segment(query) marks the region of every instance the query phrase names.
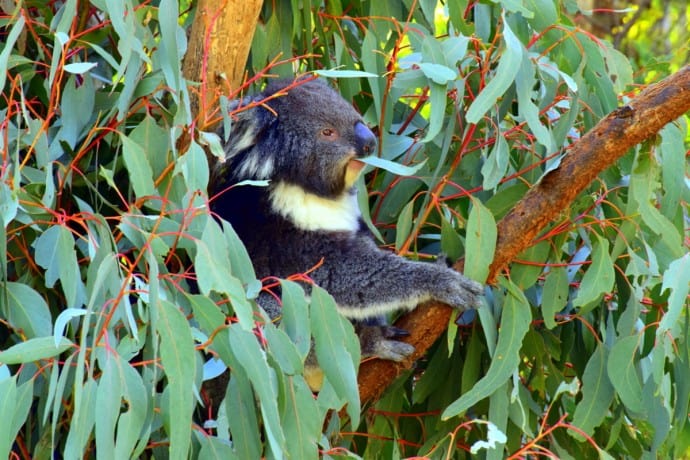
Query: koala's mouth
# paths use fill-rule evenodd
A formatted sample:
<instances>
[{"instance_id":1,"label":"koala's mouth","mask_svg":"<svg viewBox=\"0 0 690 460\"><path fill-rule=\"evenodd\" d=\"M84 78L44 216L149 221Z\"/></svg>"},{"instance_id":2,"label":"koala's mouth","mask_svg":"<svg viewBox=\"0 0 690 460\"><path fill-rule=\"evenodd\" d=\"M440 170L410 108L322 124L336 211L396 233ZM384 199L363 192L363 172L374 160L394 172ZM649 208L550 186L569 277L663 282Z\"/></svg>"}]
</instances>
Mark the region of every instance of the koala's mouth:
<instances>
[{"instance_id":1,"label":"koala's mouth","mask_svg":"<svg viewBox=\"0 0 690 460\"><path fill-rule=\"evenodd\" d=\"M365 165L366 164L355 157L353 157L347 162L345 170L345 185L347 190L353 187L357 179Z\"/></svg>"}]
</instances>

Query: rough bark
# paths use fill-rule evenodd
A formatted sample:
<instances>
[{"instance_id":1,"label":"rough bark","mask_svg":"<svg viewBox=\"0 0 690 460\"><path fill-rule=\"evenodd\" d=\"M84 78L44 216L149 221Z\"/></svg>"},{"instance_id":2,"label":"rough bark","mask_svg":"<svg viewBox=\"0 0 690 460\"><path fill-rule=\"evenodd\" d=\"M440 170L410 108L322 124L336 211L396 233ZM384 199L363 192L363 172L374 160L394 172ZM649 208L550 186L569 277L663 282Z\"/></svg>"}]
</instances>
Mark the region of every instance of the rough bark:
<instances>
[{"instance_id":1,"label":"rough bark","mask_svg":"<svg viewBox=\"0 0 690 460\"><path fill-rule=\"evenodd\" d=\"M603 171L612 165L632 147L652 137L668 123L678 118L690 110L690 65L662 81L645 89L627 105L616 110L603 119L574 146L563 159L559 167L549 173L537 184L531 188L525 196L498 224L498 237L495 258L491 266L489 278L493 280L522 251L530 247L538 234L551 222L555 221L582 191ZM446 328L451 314L451 308L435 303L422 306L400 319L396 325L409 331L411 335L405 341L415 346L416 352L403 363L377 360L368 361L361 365L359 375L359 386L362 403L368 403L377 400L394 379L423 355Z\"/></svg>"},{"instance_id":2,"label":"rough bark","mask_svg":"<svg viewBox=\"0 0 690 460\"><path fill-rule=\"evenodd\" d=\"M200 82L199 86L193 88L191 92L191 102L192 112L197 119L199 128L205 129L214 117L213 114L216 108L219 94L223 93L227 95L242 84L246 63L263 0L199 0L191 30L188 48L183 65L183 71L186 78L191 81Z\"/></svg>"}]
</instances>

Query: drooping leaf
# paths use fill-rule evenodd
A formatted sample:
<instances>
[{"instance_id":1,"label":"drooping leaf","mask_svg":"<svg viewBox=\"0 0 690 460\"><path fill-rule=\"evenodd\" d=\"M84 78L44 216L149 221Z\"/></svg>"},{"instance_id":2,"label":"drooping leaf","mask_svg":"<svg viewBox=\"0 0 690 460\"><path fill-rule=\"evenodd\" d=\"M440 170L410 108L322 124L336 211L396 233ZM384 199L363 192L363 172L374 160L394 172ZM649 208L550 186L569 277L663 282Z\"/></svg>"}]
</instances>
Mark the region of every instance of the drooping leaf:
<instances>
[{"instance_id":1,"label":"drooping leaf","mask_svg":"<svg viewBox=\"0 0 690 460\"><path fill-rule=\"evenodd\" d=\"M573 305L581 307L580 314L584 314L592 309L597 301L606 293L611 291L614 281L614 272L613 263L609 254L609 241L596 235L596 243L593 248L591 262L580 283L580 289L573 301Z\"/></svg>"},{"instance_id":2,"label":"drooping leaf","mask_svg":"<svg viewBox=\"0 0 690 460\"><path fill-rule=\"evenodd\" d=\"M582 400L576 405L572 424L586 434L591 436L596 428L601 424L608 412L611 403L615 395L614 388L606 370L607 364L610 360L610 355L603 344L600 344L590 358L585 369L582 379ZM571 435L580 440L584 439L579 433L571 431Z\"/></svg>"},{"instance_id":3,"label":"drooping leaf","mask_svg":"<svg viewBox=\"0 0 690 460\"><path fill-rule=\"evenodd\" d=\"M318 443L321 436L321 412L318 408L312 393L303 377L299 376L287 378L286 401L285 409L281 420L284 427L286 439L289 439L288 448L289 455L293 458L306 459L319 459Z\"/></svg>"},{"instance_id":4,"label":"drooping leaf","mask_svg":"<svg viewBox=\"0 0 690 460\"><path fill-rule=\"evenodd\" d=\"M612 347L607 360L607 371L610 381L615 389L618 396L629 410L636 414L640 414L644 413L643 400L642 383L637 366L638 366L637 350L640 344L640 338L636 335L632 335L618 340Z\"/></svg>"},{"instance_id":5,"label":"drooping leaf","mask_svg":"<svg viewBox=\"0 0 690 460\"><path fill-rule=\"evenodd\" d=\"M489 210L478 200L474 200L472 209L468 218L466 236L466 248L472 248L466 251L466 259L464 271L466 276L477 281L482 282L487 279L490 265L493 260L495 250L497 234L495 219Z\"/></svg>"},{"instance_id":6,"label":"drooping leaf","mask_svg":"<svg viewBox=\"0 0 690 460\"><path fill-rule=\"evenodd\" d=\"M360 401L356 381L357 366L360 359L359 346L356 340L352 326L337 311L333 298L322 289L317 286L313 286L310 307L312 332L314 337L314 346L319 365L328 381L340 396L345 398L347 402L347 411L354 427L359 423L359 411Z\"/></svg>"},{"instance_id":7,"label":"drooping leaf","mask_svg":"<svg viewBox=\"0 0 690 460\"><path fill-rule=\"evenodd\" d=\"M71 233L65 226L55 225L48 228L35 242L36 262L46 269L46 286L52 287L59 278L68 306L76 307L79 302L77 296L82 287L77 256L74 246L74 239Z\"/></svg>"},{"instance_id":8,"label":"drooping leaf","mask_svg":"<svg viewBox=\"0 0 690 460\"><path fill-rule=\"evenodd\" d=\"M225 399L226 412L230 415L228 422L233 435L233 444L239 458L260 458L262 451L262 443L259 429L258 416L254 403L255 397L246 374L241 371L232 373L226 392Z\"/></svg>"},{"instance_id":9,"label":"drooping leaf","mask_svg":"<svg viewBox=\"0 0 690 460\"><path fill-rule=\"evenodd\" d=\"M503 20L503 36L506 47L506 52L502 54L501 58L496 69L495 75L477 96L468 109L466 116L467 121L471 123L477 123L490 109L514 81L520 68L524 48L522 44L512 31L504 17Z\"/></svg>"},{"instance_id":10,"label":"drooping leaf","mask_svg":"<svg viewBox=\"0 0 690 460\"><path fill-rule=\"evenodd\" d=\"M150 165L147 159L147 154L143 148L138 144L125 135L121 133L120 138L122 145L122 151L124 159L134 191L139 198L155 194L155 188L153 180L153 173Z\"/></svg>"},{"instance_id":11,"label":"drooping leaf","mask_svg":"<svg viewBox=\"0 0 690 460\"><path fill-rule=\"evenodd\" d=\"M513 284L508 280L502 278L500 282L503 288L508 291L504 302L497 345L489 368L484 377L479 380L471 390L464 394L458 399L446 407L442 414L444 420L464 412L478 402L492 394L504 385L505 381L516 371L520 361L519 353L523 339L528 330L531 319L531 313L528 301L518 287Z\"/></svg>"},{"instance_id":12,"label":"drooping leaf","mask_svg":"<svg viewBox=\"0 0 690 460\"><path fill-rule=\"evenodd\" d=\"M168 411L170 415L171 424L169 428L170 446L170 454L172 458L186 458L190 449L191 435L191 424L183 421L191 421L194 404L193 388L196 368L191 363L195 362L194 347L190 326L185 317L175 305L165 300L160 300L154 304L159 316L156 331L160 337L161 342L160 349L161 363L164 368L170 394Z\"/></svg>"},{"instance_id":13,"label":"drooping leaf","mask_svg":"<svg viewBox=\"0 0 690 460\"><path fill-rule=\"evenodd\" d=\"M231 347L234 353L234 361L242 368L258 398L258 402L263 420L269 449L276 458L282 457L286 449L286 439L279 417L277 386L275 371L269 366L264 352L260 347L256 337L249 331L244 330L235 324L228 329L228 335Z\"/></svg>"},{"instance_id":14,"label":"drooping leaf","mask_svg":"<svg viewBox=\"0 0 690 460\"><path fill-rule=\"evenodd\" d=\"M542 293L542 312L545 324L550 330L556 327L555 317L565 306L568 299L569 285L566 268L562 267L553 267L546 276L544 287Z\"/></svg>"}]
</instances>

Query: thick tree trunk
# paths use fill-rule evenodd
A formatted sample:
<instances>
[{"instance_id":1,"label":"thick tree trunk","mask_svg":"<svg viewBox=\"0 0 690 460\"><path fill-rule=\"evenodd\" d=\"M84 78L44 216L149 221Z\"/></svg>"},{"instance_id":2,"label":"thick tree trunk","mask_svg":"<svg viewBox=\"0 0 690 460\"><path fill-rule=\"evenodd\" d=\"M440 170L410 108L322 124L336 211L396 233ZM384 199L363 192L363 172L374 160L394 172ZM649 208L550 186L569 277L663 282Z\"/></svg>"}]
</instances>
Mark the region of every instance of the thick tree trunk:
<instances>
[{"instance_id":1,"label":"thick tree trunk","mask_svg":"<svg viewBox=\"0 0 690 460\"><path fill-rule=\"evenodd\" d=\"M197 120L199 129L204 129L213 121L218 98L221 93L228 95L241 86L244 76L246 63L263 0L198 0L195 17L191 30L188 49L183 64L184 75L188 80L199 82L199 86L192 88L192 111Z\"/></svg>"},{"instance_id":2,"label":"thick tree trunk","mask_svg":"<svg viewBox=\"0 0 690 460\"><path fill-rule=\"evenodd\" d=\"M575 145L562 160L560 166L543 177L525 196L498 224L498 238L494 261L491 266L489 278L493 280L518 254L532 245L535 237L550 223L558 219L564 209L568 208L576 197L603 171L612 165L632 147L652 137L668 123L678 118L690 110L690 66L686 66L666 79L645 89L627 105L616 110L603 119ZM359 373L359 384L362 403L375 401L399 374L424 354L446 328L451 314L451 308L436 303L420 307L402 318L396 325L411 332L405 341L415 346L415 353L403 363L375 360L363 363Z\"/></svg>"}]
</instances>

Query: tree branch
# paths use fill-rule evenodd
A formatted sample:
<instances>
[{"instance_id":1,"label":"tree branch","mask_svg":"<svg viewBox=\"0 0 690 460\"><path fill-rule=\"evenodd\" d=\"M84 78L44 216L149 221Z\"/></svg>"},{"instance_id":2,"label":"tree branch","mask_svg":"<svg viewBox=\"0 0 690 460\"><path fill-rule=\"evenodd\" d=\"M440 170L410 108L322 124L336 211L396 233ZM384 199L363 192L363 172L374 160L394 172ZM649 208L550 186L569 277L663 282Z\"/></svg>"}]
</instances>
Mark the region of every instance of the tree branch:
<instances>
[{"instance_id":1,"label":"tree branch","mask_svg":"<svg viewBox=\"0 0 690 460\"><path fill-rule=\"evenodd\" d=\"M197 117L200 129L205 129L213 118L218 95L230 89L237 89L242 84L248 55L263 1L259 0L225 0L221 2L213 0L199 0L191 30L188 47L183 64L183 73L188 80L200 82L200 85L191 91L191 107L193 115Z\"/></svg>"},{"instance_id":2,"label":"tree branch","mask_svg":"<svg viewBox=\"0 0 690 460\"><path fill-rule=\"evenodd\" d=\"M489 279L493 281L519 253L531 246L536 236L550 223L558 219L564 209L568 208L576 197L603 171L612 165L632 147L652 137L666 125L690 110L690 66L686 66L679 71L660 82L645 89L626 106L615 110L602 120L589 132L564 156L559 167L545 175L498 224L498 237L495 258L490 268ZM420 307L401 318L395 325L409 331L410 335L405 341L415 346L415 353L402 363L379 360L372 360L361 364L359 375L359 387L362 404L375 401L401 372L411 367L415 360L419 359L446 329L452 310L443 304L431 303Z\"/></svg>"}]
</instances>

